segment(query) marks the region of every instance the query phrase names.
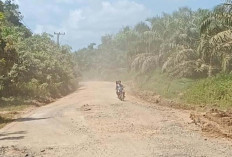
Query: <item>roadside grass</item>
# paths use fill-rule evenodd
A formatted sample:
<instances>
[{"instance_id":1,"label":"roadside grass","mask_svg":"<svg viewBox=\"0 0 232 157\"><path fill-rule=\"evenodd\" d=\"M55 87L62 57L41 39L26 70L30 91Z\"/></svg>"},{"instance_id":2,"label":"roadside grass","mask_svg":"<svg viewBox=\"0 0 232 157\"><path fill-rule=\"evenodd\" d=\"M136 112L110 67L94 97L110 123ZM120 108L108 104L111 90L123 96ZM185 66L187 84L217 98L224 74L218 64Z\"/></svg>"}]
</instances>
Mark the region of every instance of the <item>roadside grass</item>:
<instances>
[{"instance_id":1,"label":"roadside grass","mask_svg":"<svg viewBox=\"0 0 232 157\"><path fill-rule=\"evenodd\" d=\"M29 106L31 104L29 100L28 102L24 100L25 99L19 97L15 98L14 97L6 98L2 97L1 99L0 97L0 112L5 111L11 111L11 112L15 111L19 111L23 110Z\"/></svg>"},{"instance_id":2,"label":"roadside grass","mask_svg":"<svg viewBox=\"0 0 232 157\"><path fill-rule=\"evenodd\" d=\"M223 74L218 75L214 77L201 79L197 80L183 78L179 79L171 78L164 74L160 70L156 70L148 75L137 75L135 81L136 85L139 89L144 90L151 91L164 97L165 98L170 99L183 104L187 106L199 107L216 108L224 110L232 109L232 74L227 75Z\"/></svg>"},{"instance_id":3,"label":"roadside grass","mask_svg":"<svg viewBox=\"0 0 232 157\"><path fill-rule=\"evenodd\" d=\"M1 99L0 97L0 128L4 127L7 124L13 121L18 114L26 109L31 106L35 105L30 101L26 101L22 98L18 97L17 98L9 97L11 98L6 98L2 97Z\"/></svg>"},{"instance_id":4,"label":"roadside grass","mask_svg":"<svg viewBox=\"0 0 232 157\"><path fill-rule=\"evenodd\" d=\"M214 107L225 110L230 109L232 108L232 76L231 74L229 75L221 74L214 77L203 79L202 79L198 81L188 88L184 94L183 99L185 102L197 105L202 104L206 106Z\"/></svg>"},{"instance_id":5,"label":"roadside grass","mask_svg":"<svg viewBox=\"0 0 232 157\"><path fill-rule=\"evenodd\" d=\"M169 77L165 74L162 74L160 70L157 70L152 73L148 75L141 75L137 76L135 81L138 87L143 90L148 90L156 93L165 97L166 98L171 99L175 99L182 95L185 90L195 82L194 80L184 78L178 79L173 79Z\"/></svg>"},{"instance_id":6,"label":"roadside grass","mask_svg":"<svg viewBox=\"0 0 232 157\"><path fill-rule=\"evenodd\" d=\"M0 119L0 128L2 128L7 124L14 121L13 116L9 114L6 114L8 115L4 115L3 118L1 114Z\"/></svg>"}]
</instances>

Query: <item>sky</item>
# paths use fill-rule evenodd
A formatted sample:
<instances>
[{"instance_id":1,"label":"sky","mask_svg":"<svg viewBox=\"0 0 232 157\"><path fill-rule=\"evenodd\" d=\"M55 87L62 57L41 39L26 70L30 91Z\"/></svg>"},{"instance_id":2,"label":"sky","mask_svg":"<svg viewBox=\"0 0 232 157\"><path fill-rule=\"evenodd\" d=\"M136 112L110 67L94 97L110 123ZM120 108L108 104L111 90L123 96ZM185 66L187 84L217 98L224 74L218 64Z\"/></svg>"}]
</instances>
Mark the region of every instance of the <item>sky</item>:
<instances>
[{"instance_id":1,"label":"sky","mask_svg":"<svg viewBox=\"0 0 232 157\"><path fill-rule=\"evenodd\" d=\"M73 51L86 47L90 43L95 43L99 44L103 35L108 34L114 34L116 33L125 26L133 26L138 23L147 19L147 18L162 14L163 12L170 13L181 7L188 7L194 10L201 8L206 8L211 9L215 6L225 1L222 0L15 0L15 2L19 4L20 10L24 16L23 23L30 28L33 33L39 34L45 32L52 34L55 32L65 32L65 36L61 36L61 44L69 44L73 49ZM54 35L54 41L56 38Z\"/></svg>"}]
</instances>

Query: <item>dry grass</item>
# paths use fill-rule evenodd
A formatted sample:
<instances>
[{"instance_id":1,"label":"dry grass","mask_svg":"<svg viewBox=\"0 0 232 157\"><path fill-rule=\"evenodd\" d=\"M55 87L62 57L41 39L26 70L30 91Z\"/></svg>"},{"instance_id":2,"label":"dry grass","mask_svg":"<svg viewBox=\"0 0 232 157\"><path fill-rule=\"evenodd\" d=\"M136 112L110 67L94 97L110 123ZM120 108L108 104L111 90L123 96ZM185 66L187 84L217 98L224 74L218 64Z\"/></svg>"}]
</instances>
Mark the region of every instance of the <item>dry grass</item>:
<instances>
[{"instance_id":1,"label":"dry grass","mask_svg":"<svg viewBox=\"0 0 232 157\"><path fill-rule=\"evenodd\" d=\"M26 101L21 98L14 98L10 97L12 98L1 98L0 101L0 128L4 127L7 124L15 120L15 118L19 116L21 114L27 109L31 107L34 107L38 105L32 101Z\"/></svg>"}]
</instances>

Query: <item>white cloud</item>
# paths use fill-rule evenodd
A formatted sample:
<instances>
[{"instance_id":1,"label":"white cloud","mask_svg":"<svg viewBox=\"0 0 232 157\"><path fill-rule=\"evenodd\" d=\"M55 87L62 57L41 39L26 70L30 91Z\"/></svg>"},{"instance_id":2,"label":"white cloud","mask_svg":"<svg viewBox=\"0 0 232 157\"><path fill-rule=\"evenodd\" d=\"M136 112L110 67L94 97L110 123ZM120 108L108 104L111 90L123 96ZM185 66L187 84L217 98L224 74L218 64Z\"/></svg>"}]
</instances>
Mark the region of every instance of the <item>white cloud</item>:
<instances>
[{"instance_id":1,"label":"white cloud","mask_svg":"<svg viewBox=\"0 0 232 157\"><path fill-rule=\"evenodd\" d=\"M145 19L151 15L151 11L143 5L133 1L125 0L112 1L100 0L53 0L49 1L41 0L40 1L34 0L31 1L23 0L20 2L22 7L22 11L25 16L25 20L30 26L35 33L40 33L44 31L53 34L54 31L65 31L66 35L62 37L63 41L62 42L66 44L69 44L75 49L81 48L88 45L88 43L94 42L99 43L102 35L109 33L115 33L124 26L130 25L131 26Z\"/></svg>"},{"instance_id":2,"label":"white cloud","mask_svg":"<svg viewBox=\"0 0 232 157\"><path fill-rule=\"evenodd\" d=\"M69 17L67 23L68 23L67 27L69 27L73 29L77 29L79 28L79 24L84 21L81 21L86 19L83 15L83 10L79 9L78 10L74 10L70 12ZM66 24L66 21L65 22Z\"/></svg>"},{"instance_id":3,"label":"white cloud","mask_svg":"<svg viewBox=\"0 0 232 157\"><path fill-rule=\"evenodd\" d=\"M79 43L79 45L84 46L91 42L95 42L99 43L101 36L107 33L114 33L124 26L131 25L131 26L137 23L141 20L143 20L151 15L149 10L142 5L134 2L126 1L119 1L115 2L103 1L99 5L86 7L84 8L71 11L69 15L68 22L64 22L63 28L64 27L73 35L67 35L71 40L69 41L75 41L75 43Z\"/></svg>"}]
</instances>

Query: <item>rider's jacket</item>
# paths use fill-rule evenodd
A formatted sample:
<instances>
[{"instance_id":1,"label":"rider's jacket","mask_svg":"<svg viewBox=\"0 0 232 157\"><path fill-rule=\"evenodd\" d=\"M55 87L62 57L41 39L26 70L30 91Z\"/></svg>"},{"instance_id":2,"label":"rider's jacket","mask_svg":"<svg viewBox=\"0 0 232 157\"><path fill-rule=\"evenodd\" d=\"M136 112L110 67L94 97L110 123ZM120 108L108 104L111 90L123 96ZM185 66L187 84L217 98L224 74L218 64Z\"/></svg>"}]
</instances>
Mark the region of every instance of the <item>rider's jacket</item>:
<instances>
[{"instance_id":1,"label":"rider's jacket","mask_svg":"<svg viewBox=\"0 0 232 157\"><path fill-rule=\"evenodd\" d=\"M123 85L121 84L117 84L116 86L116 90L122 89L123 91Z\"/></svg>"}]
</instances>

